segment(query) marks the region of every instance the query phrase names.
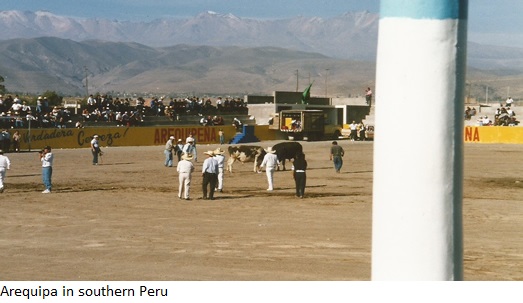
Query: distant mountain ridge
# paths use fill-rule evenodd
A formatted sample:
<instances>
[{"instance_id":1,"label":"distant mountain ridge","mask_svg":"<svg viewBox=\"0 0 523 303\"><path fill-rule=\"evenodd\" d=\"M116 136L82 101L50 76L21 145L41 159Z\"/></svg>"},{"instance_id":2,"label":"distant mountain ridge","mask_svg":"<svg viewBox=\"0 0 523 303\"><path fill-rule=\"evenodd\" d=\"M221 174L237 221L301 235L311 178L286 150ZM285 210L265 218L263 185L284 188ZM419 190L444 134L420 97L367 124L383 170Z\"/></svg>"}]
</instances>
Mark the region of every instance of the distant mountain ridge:
<instances>
[{"instance_id":1,"label":"distant mountain ridge","mask_svg":"<svg viewBox=\"0 0 523 303\"><path fill-rule=\"evenodd\" d=\"M184 44L196 46L239 46L244 48L269 46L301 51L319 53L329 57L351 60L375 61L376 55L379 15L367 12L348 12L332 18L306 17L297 17L285 19L261 20L236 17L231 14L220 14L210 11L201 13L192 18L182 19L159 19L148 22L138 22L101 19L92 19L74 18L56 15L45 11L0 11L0 40L6 40L23 38L54 37L80 42L90 40L97 40L115 42L133 42L152 47L163 47ZM469 43L468 52L468 61L471 66L484 69L513 68L517 70L523 69L523 49L517 48L482 45L475 43Z\"/></svg>"},{"instance_id":2,"label":"distant mountain ridge","mask_svg":"<svg viewBox=\"0 0 523 303\"><path fill-rule=\"evenodd\" d=\"M374 86L378 22L378 15L366 12L348 13L329 19L300 17L277 20L259 20L239 18L230 14L226 15L206 12L189 19L160 19L149 22L124 22L99 19L83 19L58 16L48 12L0 11L0 74L9 90L23 92L42 92L49 89L66 94L85 94L86 90L93 92L148 92L152 94L183 93L216 93L220 94L271 93L275 90L303 90L310 81L315 81L310 94L337 96L361 95L363 87ZM468 94L482 96L488 89L490 95L523 94L523 49L468 43ZM85 88L86 74L90 85Z\"/></svg>"},{"instance_id":3,"label":"distant mountain ridge","mask_svg":"<svg viewBox=\"0 0 523 303\"><path fill-rule=\"evenodd\" d=\"M39 92L51 90L67 94L85 93L85 77L88 76L88 89L92 92L110 92L108 91L165 94L174 92L190 94L216 93L223 94L270 93L275 90L287 90L295 88L298 79L300 91L312 80L322 80L312 88L312 94L321 94L325 89L323 81L329 68L329 92L347 95L352 90L359 93L361 82L370 85L374 76L374 63L333 59L318 53L310 53L272 47L246 48L181 45L159 48L154 48L135 43L119 43L93 40L81 42L51 37L7 40L0 44L0 75L4 76L8 90L24 92ZM296 70L302 71L296 75Z\"/></svg>"},{"instance_id":4,"label":"distant mountain ridge","mask_svg":"<svg viewBox=\"0 0 523 303\"><path fill-rule=\"evenodd\" d=\"M116 42L134 42L154 47L161 47L181 44L198 45L255 47L272 46L309 52L317 52L332 57L345 59L374 60L376 54L377 32L379 15L367 12L349 12L336 17L325 19L317 17L296 17L287 19L263 20L240 18L230 14L220 14L208 11L188 19L159 19L148 22L136 22L99 19L85 19L60 16L44 11L0 11L0 40L23 38L33 38L50 36L77 41L92 40L100 40Z\"/></svg>"}]
</instances>

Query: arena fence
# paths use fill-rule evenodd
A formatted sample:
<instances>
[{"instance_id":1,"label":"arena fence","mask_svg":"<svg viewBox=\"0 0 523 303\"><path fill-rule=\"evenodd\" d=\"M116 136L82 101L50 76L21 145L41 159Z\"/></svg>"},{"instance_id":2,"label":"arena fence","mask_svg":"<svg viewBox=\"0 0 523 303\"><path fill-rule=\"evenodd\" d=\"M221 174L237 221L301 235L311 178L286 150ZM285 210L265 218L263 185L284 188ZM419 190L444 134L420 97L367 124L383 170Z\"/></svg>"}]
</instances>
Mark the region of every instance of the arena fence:
<instances>
[{"instance_id":1,"label":"arena fence","mask_svg":"<svg viewBox=\"0 0 523 303\"><path fill-rule=\"evenodd\" d=\"M198 144L214 144L219 143L219 130L222 129L224 133L226 143L236 135L236 129L232 126L209 126L205 127L197 126L159 126L157 127L97 127L75 128L54 128L18 129L22 139L20 145L20 150L39 150L48 145L55 149L58 148L89 148L92 138L95 134L99 136L99 140L102 147L135 146L145 146L164 145L170 136L184 140L192 133ZM272 140L276 139L276 132L268 129L268 126L255 126L255 136L261 140ZM11 137L15 130L10 128Z\"/></svg>"},{"instance_id":2,"label":"arena fence","mask_svg":"<svg viewBox=\"0 0 523 303\"><path fill-rule=\"evenodd\" d=\"M219 129L223 130L226 144L237 134L236 129L232 126L159 126L155 127L97 127L75 128L49 128L17 129L21 135L20 150L39 150L48 144L54 148L90 148L90 141L95 134L99 135L99 140L102 147L132 146L145 146L164 145L170 136L183 140L191 134L195 137L197 144L214 144L219 143ZM464 130L464 142L469 143L490 143L523 144L523 127L479 126L467 126ZM269 129L267 125L256 126L254 128L254 135L261 141L282 139L279 132ZM7 129L12 138L15 129Z\"/></svg>"}]
</instances>

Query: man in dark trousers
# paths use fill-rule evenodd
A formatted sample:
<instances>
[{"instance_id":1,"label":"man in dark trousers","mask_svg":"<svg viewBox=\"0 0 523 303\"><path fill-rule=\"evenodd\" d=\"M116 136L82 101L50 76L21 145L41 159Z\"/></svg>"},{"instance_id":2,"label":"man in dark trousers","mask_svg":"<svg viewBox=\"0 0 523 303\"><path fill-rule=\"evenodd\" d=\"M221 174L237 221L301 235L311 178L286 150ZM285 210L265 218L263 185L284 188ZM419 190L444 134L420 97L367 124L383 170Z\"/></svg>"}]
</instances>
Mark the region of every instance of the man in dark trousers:
<instances>
[{"instance_id":1,"label":"man in dark trousers","mask_svg":"<svg viewBox=\"0 0 523 303\"><path fill-rule=\"evenodd\" d=\"M203 163L202 170L202 175L203 179L202 183L203 197L201 198L205 199L214 200L214 193L217 183L218 163L214 157L214 151L208 151L203 153L208 156ZM209 196L207 196L207 188L210 184L209 192Z\"/></svg>"},{"instance_id":2,"label":"man in dark trousers","mask_svg":"<svg viewBox=\"0 0 523 303\"><path fill-rule=\"evenodd\" d=\"M337 141L333 141L332 144L330 151L330 160L333 161L336 172L336 173L340 173L343 164L343 160L342 158L344 155L344 151L342 147L338 145Z\"/></svg>"},{"instance_id":3,"label":"man in dark trousers","mask_svg":"<svg viewBox=\"0 0 523 303\"><path fill-rule=\"evenodd\" d=\"M307 162L305 159L305 155L302 153L298 153L293 163L293 168L292 166L294 181L295 179L296 191L296 197L303 198L306 185L306 176Z\"/></svg>"}]
</instances>

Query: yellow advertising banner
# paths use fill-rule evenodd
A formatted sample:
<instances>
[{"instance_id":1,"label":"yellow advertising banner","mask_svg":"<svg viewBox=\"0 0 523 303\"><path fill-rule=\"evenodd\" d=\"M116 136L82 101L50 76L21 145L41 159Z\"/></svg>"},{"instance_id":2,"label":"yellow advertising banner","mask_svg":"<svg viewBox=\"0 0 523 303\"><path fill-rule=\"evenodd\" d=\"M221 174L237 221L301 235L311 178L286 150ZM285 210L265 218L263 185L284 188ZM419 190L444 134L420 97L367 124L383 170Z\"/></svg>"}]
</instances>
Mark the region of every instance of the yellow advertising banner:
<instances>
[{"instance_id":1,"label":"yellow advertising banner","mask_svg":"<svg viewBox=\"0 0 523 303\"><path fill-rule=\"evenodd\" d=\"M470 143L498 143L519 144L523 144L523 127L492 126L479 126L475 127L465 127L464 136L465 142Z\"/></svg>"},{"instance_id":2,"label":"yellow advertising banner","mask_svg":"<svg viewBox=\"0 0 523 303\"><path fill-rule=\"evenodd\" d=\"M159 126L157 127L96 127L76 129L57 128L53 129L20 129L21 141L20 149L25 150L29 149L36 150L48 145L54 148L89 148L93 135L98 134L101 146L144 146L163 145L170 136L184 140L192 133L198 144L214 144L219 143L219 129L224 131L225 142L229 142L233 138L242 134L237 132L233 126L214 127L192 126ZM496 143L523 144L523 127L481 126L476 127L465 127L463 140L467 143ZM266 126L254 126L255 136L261 141L282 139L277 130L271 130ZM8 130L12 138L15 130Z\"/></svg>"},{"instance_id":3,"label":"yellow advertising banner","mask_svg":"<svg viewBox=\"0 0 523 303\"><path fill-rule=\"evenodd\" d=\"M234 136L242 134L236 132L235 128L231 126L209 126L205 127L201 126L159 126L157 127L95 127L76 129L71 128L41 129L23 129L18 130L22 138L20 146L22 150L33 149L31 150L41 149L45 146L49 145L53 148L83 148L90 147L90 142L95 134L99 136L99 141L101 146L109 146L113 147L124 146L146 146L161 145L165 144L169 137L173 136L177 139L181 139L184 141L191 133L198 144L212 144L219 143L219 130L222 129L224 133L225 142L229 142ZM268 126L256 126L254 135L260 140L274 140L276 137L276 131L268 129ZM9 130L12 138L14 130Z\"/></svg>"}]
</instances>

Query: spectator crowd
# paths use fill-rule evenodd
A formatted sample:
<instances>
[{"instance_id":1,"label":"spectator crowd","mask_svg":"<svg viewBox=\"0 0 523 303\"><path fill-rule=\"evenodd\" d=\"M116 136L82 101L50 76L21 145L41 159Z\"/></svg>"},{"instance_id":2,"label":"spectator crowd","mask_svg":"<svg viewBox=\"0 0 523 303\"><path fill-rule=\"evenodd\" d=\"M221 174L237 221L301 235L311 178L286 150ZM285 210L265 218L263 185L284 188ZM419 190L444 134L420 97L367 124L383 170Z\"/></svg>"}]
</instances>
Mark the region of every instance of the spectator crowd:
<instances>
[{"instance_id":1,"label":"spectator crowd","mask_svg":"<svg viewBox=\"0 0 523 303\"><path fill-rule=\"evenodd\" d=\"M46 97L39 96L36 101L36 106L32 107L20 99L16 94L14 98L10 95L5 97L0 94L0 128L27 128L29 123L36 128L64 128L68 125L75 125L75 127L82 127L87 123L111 122L118 126L138 126L142 125L146 117L158 117L163 116L172 121L178 121L183 116L193 115L198 116L200 125L225 125L221 115L230 114L248 114L247 104L241 98L223 98L219 97L213 101L209 98L188 97L184 98L172 98L168 100L164 97L159 98L155 97L148 101L140 97L135 100L128 98L122 99L108 95L90 95L78 116L74 114L67 108L60 106L51 107Z\"/></svg>"},{"instance_id":2,"label":"spectator crowd","mask_svg":"<svg viewBox=\"0 0 523 303\"><path fill-rule=\"evenodd\" d=\"M514 126L518 125L520 121L518 121L516 117L516 113L514 109L514 100L510 97L508 97L504 104L500 103L498 108L494 111L494 115L493 119L489 118L488 115L483 116L479 116L476 121L479 126ZM476 116L477 112L475 107L466 107L464 115L465 120L470 120Z\"/></svg>"}]
</instances>

